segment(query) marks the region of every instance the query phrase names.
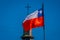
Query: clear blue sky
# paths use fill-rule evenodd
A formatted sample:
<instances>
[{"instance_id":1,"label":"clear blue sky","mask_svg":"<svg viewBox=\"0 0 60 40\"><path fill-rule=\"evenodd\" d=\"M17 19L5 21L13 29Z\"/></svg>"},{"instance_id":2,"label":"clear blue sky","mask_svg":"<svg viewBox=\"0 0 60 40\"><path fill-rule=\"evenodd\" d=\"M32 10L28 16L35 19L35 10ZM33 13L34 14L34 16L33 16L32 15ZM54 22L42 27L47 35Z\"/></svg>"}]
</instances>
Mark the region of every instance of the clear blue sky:
<instances>
[{"instance_id":1,"label":"clear blue sky","mask_svg":"<svg viewBox=\"0 0 60 40\"><path fill-rule=\"evenodd\" d=\"M23 30L22 23L24 19L27 15L27 11L25 7L28 2L31 6L30 11L29 9L29 13L31 13L36 10L41 8L41 6L42 0L0 0L0 40L21 40L21 38L20 38L23 34ZM60 0L44 0L44 5L45 3L44 9L45 21L45 25L46 31L45 29L46 33L46 40L60 40ZM43 29L41 28L34 28L32 32L33 36L34 36L34 40L43 40Z\"/></svg>"}]
</instances>

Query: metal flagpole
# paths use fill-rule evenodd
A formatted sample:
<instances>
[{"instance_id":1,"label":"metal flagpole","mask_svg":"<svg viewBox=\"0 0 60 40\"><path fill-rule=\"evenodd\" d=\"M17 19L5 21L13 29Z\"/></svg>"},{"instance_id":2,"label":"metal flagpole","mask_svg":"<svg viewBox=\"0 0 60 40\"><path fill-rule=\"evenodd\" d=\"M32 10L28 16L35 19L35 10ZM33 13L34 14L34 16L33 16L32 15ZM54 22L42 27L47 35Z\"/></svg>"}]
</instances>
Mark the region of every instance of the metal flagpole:
<instances>
[{"instance_id":1,"label":"metal flagpole","mask_svg":"<svg viewBox=\"0 0 60 40\"><path fill-rule=\"evenodd\" d=\"M44 39L42 40L45 40L45 26L43 26L43 32L44 38L43 36Z\"/></svg>"},{"instance_id":2,"label":"metal flagpole","mask_svg":"<svg viewBox=\"0 0 60 40\"><path fill-rule=\"evenodd\" d=\"M45 40L45 25L44 23L43 30L43 40ZM42 13L44 17L44 2L42 2Z\"/></svg>"}]
</instances>

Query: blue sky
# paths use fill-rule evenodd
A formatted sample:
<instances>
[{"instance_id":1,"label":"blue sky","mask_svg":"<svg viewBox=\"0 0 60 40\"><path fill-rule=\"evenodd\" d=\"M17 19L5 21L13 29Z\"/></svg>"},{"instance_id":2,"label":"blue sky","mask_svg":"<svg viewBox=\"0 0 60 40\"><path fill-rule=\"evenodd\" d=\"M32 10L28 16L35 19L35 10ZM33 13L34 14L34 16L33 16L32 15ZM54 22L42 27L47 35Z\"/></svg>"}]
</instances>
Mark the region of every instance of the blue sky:
<instances>
[{"instance_id":1,"label":"blue sky","mask_svg":"<svg viewBox=\"0 0 60 40\"><path fill-rule=\"evenodd\" d=\"M22 23L24 19L27 15L27 11L25 7L27 4L28 3L29 3L31 7L29 11L29 14L35 11L36 10L41 8L42 0L0 0L0 40L21 40L21 38L20 38L23 34L23 30ZM44 0L44 5L45 3L44 8L45 22L45 26L46 36L46 40L60 40L60 0ZM32 35L34 36L34 40L39 40L37 39L42 40L43 40L43 29L41 28L34 28L32 31Z\"/></svg>"}]
</instances>

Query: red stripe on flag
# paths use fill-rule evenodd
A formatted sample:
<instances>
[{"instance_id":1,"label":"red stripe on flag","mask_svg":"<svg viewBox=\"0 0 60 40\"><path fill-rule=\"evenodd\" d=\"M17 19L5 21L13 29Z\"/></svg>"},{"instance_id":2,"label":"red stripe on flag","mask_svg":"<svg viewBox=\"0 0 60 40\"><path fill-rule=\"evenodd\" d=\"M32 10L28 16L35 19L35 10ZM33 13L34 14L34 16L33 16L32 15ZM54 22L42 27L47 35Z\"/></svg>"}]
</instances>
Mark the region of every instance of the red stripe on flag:
<instances>
[{"instance_id":1,"label":"red stripe on flag","mask_svg":"<svg viewBox=\"0 0 60 40\"><path fill-rule=\"evenodd\" d=\"M23 23L23 27L26 32L32 29L33 28L40 27L44 26L44 17L42 15L41 17L28 20L27 20Z\"/></svg>"}]
</instances>

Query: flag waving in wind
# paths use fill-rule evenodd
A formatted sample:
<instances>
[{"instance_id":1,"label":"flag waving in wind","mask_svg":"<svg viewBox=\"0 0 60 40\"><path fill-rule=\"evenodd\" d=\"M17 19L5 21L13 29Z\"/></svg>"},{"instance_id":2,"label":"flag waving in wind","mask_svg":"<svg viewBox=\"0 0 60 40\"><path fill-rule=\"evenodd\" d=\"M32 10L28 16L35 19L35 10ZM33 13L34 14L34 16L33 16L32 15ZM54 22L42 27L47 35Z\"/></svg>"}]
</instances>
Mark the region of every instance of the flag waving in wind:
<instances>
[{"instance_id":1,"label":"flag waving in wind","mask_svg":"<svg viewBox=\"0 0 60 40\"><path fill-rule=\"evenodd\" d=\"M37 10L27 16L23 22L23 27L26 32L32 29L33 28L39 27L43 27L44 25L44 18L43 11L44 10L41 9Z\"/></svg>"}]
</instances>

